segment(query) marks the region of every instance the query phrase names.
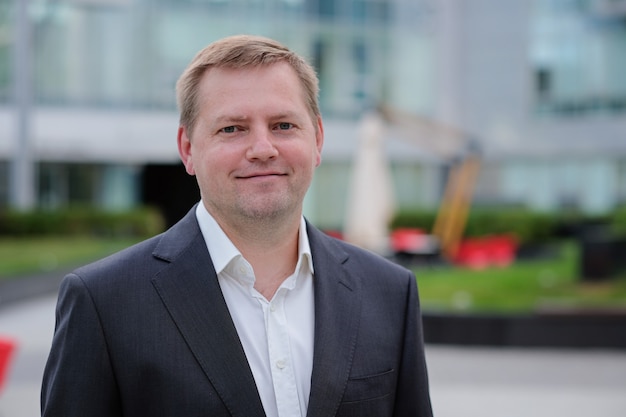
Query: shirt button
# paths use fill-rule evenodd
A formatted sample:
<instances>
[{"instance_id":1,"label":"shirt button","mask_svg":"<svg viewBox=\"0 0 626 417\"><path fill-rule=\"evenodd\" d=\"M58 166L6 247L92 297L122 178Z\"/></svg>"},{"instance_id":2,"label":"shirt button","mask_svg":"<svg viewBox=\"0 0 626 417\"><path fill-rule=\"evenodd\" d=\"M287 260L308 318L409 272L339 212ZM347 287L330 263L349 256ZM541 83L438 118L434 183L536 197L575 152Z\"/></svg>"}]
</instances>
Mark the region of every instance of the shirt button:
<instances>
[{"instance_id":1,"label":"shirt button","mask_svg":"<svg viewBox=\"0 0 626 417\"><path fill-rule=\"evenodd\" d=\"M277 368L280 369L284 369L286 366L286 364L284 360L278 360L276 363Z\"/></svg>"},{"instance_id":2,"label":"shirt button","mask_svg":"<svg viewBox=\"0 0 626 417\"><path fill-rule=\"evenodd\" d=\"M246 272L246 268L244 266L240 266L239 268L239 272L243 274L247 273Z\"/></svg>"},{"instance_id":3,"label":"shirt button","mask_svg":"<svg viewBox=\"0 0 626 417\"><path fill-rule=\"evenodd\" d=\"M270 310L271 312L275 312L276 310L276 308L274 304L271 304L270 306Z\"/></svg>"}]
</instances>

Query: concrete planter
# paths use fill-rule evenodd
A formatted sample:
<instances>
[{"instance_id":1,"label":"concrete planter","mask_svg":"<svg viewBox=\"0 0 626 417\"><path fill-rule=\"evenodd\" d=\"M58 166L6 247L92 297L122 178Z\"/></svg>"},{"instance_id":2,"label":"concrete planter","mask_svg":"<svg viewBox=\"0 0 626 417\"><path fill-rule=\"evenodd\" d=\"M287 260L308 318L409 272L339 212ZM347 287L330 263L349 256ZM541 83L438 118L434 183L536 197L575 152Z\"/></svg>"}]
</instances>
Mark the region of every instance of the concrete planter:
<instances>
[{"instance_id":1,"label":"concrete planter","mask_svg":"<svg viewBox=\"0 0 626 417\"><path fill-rule=\"evenodd\" d=\"M613 312L562 312L525 315L486 315L436 314L424 312L423 317L426 343L436 344L499 346L532 347L610 348L626 348L626 312L617 311Z\"/></svg>"}]
</instances>

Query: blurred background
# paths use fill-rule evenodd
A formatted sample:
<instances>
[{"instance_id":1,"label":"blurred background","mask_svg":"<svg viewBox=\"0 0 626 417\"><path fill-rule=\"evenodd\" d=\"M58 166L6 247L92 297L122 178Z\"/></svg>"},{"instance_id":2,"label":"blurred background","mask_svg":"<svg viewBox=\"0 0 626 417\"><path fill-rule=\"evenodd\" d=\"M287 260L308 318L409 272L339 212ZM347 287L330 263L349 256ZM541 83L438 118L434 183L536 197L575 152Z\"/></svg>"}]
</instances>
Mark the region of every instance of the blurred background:
<instances>
[{"instance_id":1,"label":"blurred background","mask_svg":"<svg viewBox=\"0 0 626 417\"><path fill-rule=\"evenodd\" d=\"M623 274L626 245L626 0L471 0L19 0L0 0L0 236L72 235L138 238L157 233L178 220L200 198L195 181L184 172L175 144L178 120L174 90L178 76L198 50L218 38L237 33L252 33L276 38L309 59L319 73L326 138L323 158L305 202L305 215L313 224L337 236L410 265L436 260L477 269L493 265L506 266L526 255L547 254L546 242L570 240L569 274L596 280ZM48 247L39 262L45 270L65 262ZM551 287L554 273L542 273L541 285ZM624 305L626 286L622 281L618 297Z\"/></svg>"},{"instance_id":2,"label":"blurred background","mask_svg":"<svg viewBox=\"0 0 626 417\"><path fill-rule=\"evenodd\" d=\"M252 33L276 38L309 59L319 73L326 138L323 158L305 202L305 215L311 222L331 234L380 253L419 271L425 307L432 309L532 311L569 307L626 310L626 131L626 0L471 0L270 0L0 0L0 253L4 256L0 277L47 270L86 261L163 230L181 218L200 197L194 179L185 173L175 145L178 120L174 91L176 80L196 52L209 43L230 34ZM487 270L468 286L467 271ZM580 283L601 283L591 290ZM508 277L499 281L488 275Z\"/></svg>"},{"instance_id":3,"label":"blurred background","mask_svg":"<svg viewBox=\"0 0 626 417\"><path fill-rule=\"evenodd\" d=\"M626 89L626 0L0 0L0 384L9 383L0 399L0 416L36 416L39 383L52 332L54 299L59 280L68 269L160 232L180 218L200 198L194 179L186 175L175 148L178 123L174 89L178 76L199 49L222 37L243 32L273 37L308 58L319 74L326 137L323 158L305 202L305 217L329 233L380 253L415 270L418 277L435 406L440 415L492 416L623 415L626 360ZM559 348L546 351L492 349L496 346Z\"/></svg>"},{"instance_id":4,"label":"blurred background","mask_svg":"<svg viewBox=\"0 0 626 417\"><path fill-rule=\"evenodd\" d=\"M342 230L345 222L350 174L360 137L359 122L365 112L382 104L437 125L437 129L455 129L481 147L482 165L474 188L474 205L514 206L547 212L575 210L590 214L606 214L626 202L626 2L621 0L520 0L509 3L491 0L454 1L410 0L0 0L0 207L55 209L80 204L120 210L146 205L158 206L170 224L196 200L195 187L180 167L175 142L177 123L174 82L197 50L220 37L237 33L254 33L276 38L310 59L319 73L327 139L323 161L307 201L306 216L321 228ZM433 143L443 140L431 131L421 134L431 140L422 141L386 128L383 148L389 164L397 209L438 208L445 186L448 160L433 152Z\"/></svg>"}]
</instances>

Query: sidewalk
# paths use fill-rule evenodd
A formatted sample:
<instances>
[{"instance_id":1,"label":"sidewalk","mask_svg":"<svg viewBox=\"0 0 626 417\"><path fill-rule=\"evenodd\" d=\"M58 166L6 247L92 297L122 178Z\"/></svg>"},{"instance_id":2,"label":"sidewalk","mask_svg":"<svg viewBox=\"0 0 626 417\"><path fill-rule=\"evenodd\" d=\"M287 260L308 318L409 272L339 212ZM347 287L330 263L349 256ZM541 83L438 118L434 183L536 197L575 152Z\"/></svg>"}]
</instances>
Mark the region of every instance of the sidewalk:
<instances>
[{"instance_id":1,"label":"sidewalk","mask_svg":"<svg viewBox=\"0 0 626 417\"><path fill-rule=\"evenodd\" d=\"M43 272L27 275L4 278L0 279L0 310L17 303L38 297L57 293L61 281L65 275L74 269L73 267L67 267L58 270Z\"/></svg>"},{"instance_id":2,"label":"sidewalk","mask_svg":"<svg viewBox=\"0 0 626 417\"><path fill-rule=\"evenodd\" d=\"M427 345L427 358L435 417L623 417L626 413L626 351L594 350L571 350L472 348ZM39 413L39 395L41 379L53 331L56 295L50 295L14 304L0 311L0 333L16 338L19 343L18 353L9 375L8 383L0 394L0 417L37 417Z\"/></svg>"},{"instance_id":3,"label":"sidewalk","mask_svg":"<svg viewBox=\"0 0 626 417\"><path fill-rule=\"evenodd\" d=\"M626 417L626 351L584 350L567 350L446 347L428 345L427 356L431 386L431 396L436 417Z\"/></svg>"}]
</instances>

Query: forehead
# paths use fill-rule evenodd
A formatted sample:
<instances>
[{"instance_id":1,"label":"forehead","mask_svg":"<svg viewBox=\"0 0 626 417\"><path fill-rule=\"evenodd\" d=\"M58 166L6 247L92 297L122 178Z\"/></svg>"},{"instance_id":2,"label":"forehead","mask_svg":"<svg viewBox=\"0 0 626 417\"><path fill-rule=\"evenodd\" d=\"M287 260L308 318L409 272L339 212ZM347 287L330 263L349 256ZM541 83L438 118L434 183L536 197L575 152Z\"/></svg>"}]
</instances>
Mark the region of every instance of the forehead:
<instances>
[{"instance_id":1,"label":"forehead","mask_svg":"<svg viewBox=\"0 0 626 417\"><path fill-rule=\"evenodd\" d=\"M203 125L207 123L213 124L225 119L247 119L254 116L275 118L279 115L290 114L294 120L309 120L301 122L316 127L316 118L309 108L305 90L295 70L288 63L281 62L260 66L241 68L230 68L216 67L208 69L204 74L198 86L198 114L201 118L196 122Z\"/></svg>"},{"instance_id":2,"label":"forehead","mask_svg":"<svg viewBox=\"0 0 626 417\"><path fill-rule=\"evenodd\" d=\"M280 62L267 65L242 68L231 68L217 67L208 69L203 75L199 85L200 95L206 98L213 98L217 96L223 99L238 94L265 93L272 96L298 96L304 100L304 89L294 69L287 63Z\"/></svg>"}]
</instances>

